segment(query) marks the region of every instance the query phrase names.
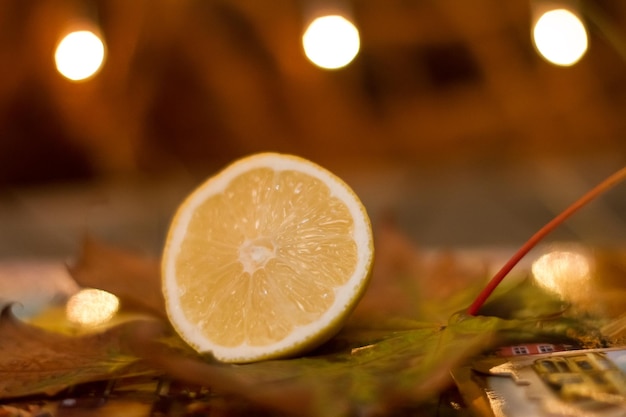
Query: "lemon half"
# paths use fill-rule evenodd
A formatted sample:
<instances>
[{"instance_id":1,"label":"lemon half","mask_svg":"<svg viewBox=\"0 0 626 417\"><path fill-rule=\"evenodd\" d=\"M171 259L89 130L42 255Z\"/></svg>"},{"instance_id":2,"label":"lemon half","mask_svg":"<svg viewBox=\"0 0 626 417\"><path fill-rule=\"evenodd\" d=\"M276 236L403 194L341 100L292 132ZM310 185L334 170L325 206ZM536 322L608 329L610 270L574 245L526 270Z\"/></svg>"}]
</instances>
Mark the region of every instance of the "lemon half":
<instances>
[{"instance_id":1,"label":"lemon half","mask_svg":"<svg viewBox=\"0 0 626 417\"><path fill-rule=\"evenodd\" d=\"M202 184L189 195L176 212L167 235L162 262L162 285L168 317L179 335L200 353L209 352L220 361L242 363L294 355L319 345L338 331L365 291L373 261L373 241L371 224L363 204L347 184L329 171L310 161L296 156L272 153L261 153L238 160Z\"/></svg>"}]
</instances>

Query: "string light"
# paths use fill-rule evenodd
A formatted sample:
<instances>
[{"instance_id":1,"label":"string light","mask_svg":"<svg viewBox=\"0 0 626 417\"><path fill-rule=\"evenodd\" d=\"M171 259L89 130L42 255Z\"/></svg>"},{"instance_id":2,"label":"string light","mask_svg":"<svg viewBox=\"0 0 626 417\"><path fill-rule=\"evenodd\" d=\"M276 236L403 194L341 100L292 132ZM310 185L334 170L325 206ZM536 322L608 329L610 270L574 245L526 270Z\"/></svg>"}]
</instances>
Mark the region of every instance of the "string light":
<instances>
[{"instance_id":1,"label":"string light","mask_svg":"<svg viewBox=\"0 0 626 417\"><path fill-rule=\"evenodd\" d=\"M564 66L571 66L578 62L584 55L588 47L588 41L587 32L584 24L577 14L570 10L563 8L557 8L543 12L535 22L533 30L533 41L538 52L547 60L555 65Z\"/></svg>"},{"instance_id":2,"label":"string light","mask_svg":"<svg viewBox=\"0 0 626 417\"><path fill-rule=\"evenodd\" d=\"M330 69L336 69L344 67L350 63L355 58L359 51L360 45L360 39L358 30L352 22L346 18L340 15L326 15L314 19L307 28L302 38L303 45L306 56L313 63L321 68Z\"/></svg>"},{"instance_id":3,"label":"string light","mask_svg":"<svg viewBox=\"0 0 626 417\"><path fill-rule=\"evenodd\" d=\"M105 49L104 42L94 32L87 30L79 30L67 34L59 43L55 52L55 59L56 67L60 74L72 81L81 81L86 80L94 76L101 69L105 56Z\"/></svg>"},{"instance_id":4,"label":"string light","mask_svg":"<svg viewBox=\"0 0 626 417\"><path fill-rule=\"evenodd\" d=\"M69 321L73 323L85 326L95 326L106 323L113 318L119 308L119 299L114 295L102 290L88 288L80 291L72 296L68 301L66 308L66 316Z\"/></svg>"},{"instance_id":5,"label":"string light","mask_svg":"<svg viewBox=\"0 0 626 417\"><path fill-rule=\"evenodd\" d=\"M592 270L591 257L582 250L556 250L546 253L533 262L532 267L532 272L535 282L540 286L560 296L564 299L570 301L574 301L584 299L589 293L589 288Z\"/></svg>"}]
</instances>

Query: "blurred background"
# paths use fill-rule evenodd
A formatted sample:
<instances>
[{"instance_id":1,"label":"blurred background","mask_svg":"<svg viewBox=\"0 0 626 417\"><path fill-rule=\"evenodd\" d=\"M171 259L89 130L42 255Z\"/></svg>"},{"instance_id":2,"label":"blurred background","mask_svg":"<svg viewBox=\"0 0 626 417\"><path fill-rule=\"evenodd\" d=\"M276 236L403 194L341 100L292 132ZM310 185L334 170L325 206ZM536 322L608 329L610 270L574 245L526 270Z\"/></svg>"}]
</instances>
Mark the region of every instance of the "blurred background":
<instances>
[{"instance_id":1,"label":"blurred background","mask_svg":"<svg viewBox=\"0 0 626 417\"><path fill-rule=\"evenodd\" d=\"M418 244L429 247L518 245L585 191L626 163L626 2L619 0L570 1L486 0L356 0L349 2L318 0L1 0L0 11L0 258L61 257L74 255L85 233L158 255L173 209L194 186L235 158L259 151L291 152L320 163L344 178L363 199L375 224L390 220ZM626 185L603 196L561 228L552 238L598 243L622 241L626 236ZM536 31L547 42L556 41L556 52L572 52L574 57L551 57L532 36L540 17L550 10L567 9L579 24L564 22ZM321 46L308 28L316 17L340 15L348 36L321 26ZM76 30L92 32L97 42L77 51L60 41ZM340 61L326 62L328 51Z\"/></svg>"}]
</instances>

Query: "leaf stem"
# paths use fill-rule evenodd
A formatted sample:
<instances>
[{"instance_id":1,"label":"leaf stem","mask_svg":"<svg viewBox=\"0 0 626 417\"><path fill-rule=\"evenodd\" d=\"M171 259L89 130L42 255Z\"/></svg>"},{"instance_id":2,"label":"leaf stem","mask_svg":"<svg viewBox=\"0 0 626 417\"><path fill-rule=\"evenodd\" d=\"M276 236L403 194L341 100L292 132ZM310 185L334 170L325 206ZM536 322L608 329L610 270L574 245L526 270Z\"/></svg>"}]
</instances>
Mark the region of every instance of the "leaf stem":
<instances>
[{"instance_id":1,"label":"leaf stem","mask_svg":"<svg viewBox=\"0 0 626 417\"><path fill-rule=\"evenodd\" d=\"M519 261L547 235L555 229L576 212L588 203L592 201L600 195L619 183L626 179L626 166L607 178L592 189L576 201L545 225L525 242L507 262L493 277L477 297L468 309L466 313L472 316L477 315L479 311L492 293L501 282Z\"/></svg>"}]
</instances>

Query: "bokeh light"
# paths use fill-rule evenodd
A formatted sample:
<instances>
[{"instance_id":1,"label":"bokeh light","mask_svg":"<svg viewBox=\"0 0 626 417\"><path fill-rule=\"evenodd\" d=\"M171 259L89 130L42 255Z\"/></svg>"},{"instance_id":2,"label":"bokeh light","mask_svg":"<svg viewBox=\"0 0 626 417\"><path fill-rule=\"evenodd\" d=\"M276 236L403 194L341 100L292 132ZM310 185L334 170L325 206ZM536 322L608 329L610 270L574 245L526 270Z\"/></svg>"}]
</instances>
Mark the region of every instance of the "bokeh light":
<instances>
[{"instance_id":1,"label":"bokeh light","mask_svg":"<svg viewBox=\"0 0 626 417\"><path fill-rule=\"evenodd\" d=\"M533 31L533 40L536 47L539 52L545 59L554 64L562 66L571 66L580 60L587 50L588 46L588 41L587 32L583 23L579 17L571 11L564 9L554 9L542 14L536 22Z\"/></svg>"},{"instance_id":2,"label":"bokeh light","mask_svg":"<svg viewBox=\"0 0 626 417\"><path fill-rule=\"evenodd\" d=\"M78 81L87 80L98 72L102 66L105 56L105 49L103 41L93 32L86 30L82 30L69 33L61 40L56 49L55 56L55 61L57 69L63 76L73 81Z\"/></svg>"},{"instance_id":3,"label":"bokeh light","mask_svg":"<svg viewBox=\"0 0 626 417\"><path fill-rule=\"evenodd\" d=\"M336 69L344 67L350 63L355 58L359 51L360 45L360 40L359 33L354 24L344 17L337 15L329 15L316 18L307 28L302 38L304 50L307 57L310 61L321 68L330 69Z\"/></svg>"},{"instance_id":4,"label":"bokeh light","mask_svg":"<svg viewBox=\"0 0 626 417\"><path fill-rule=\"evenodd\" d=\"M557 294L562 298L566 300L574 301L585 299L589 291L592 272L592 264L591 257L582 251L574 250L554 250L543 255L533 262L531 272L536 283L547 290Z\"/></svg>"},{"instance_id":5,"label":"bokeh light","mask_svg":"<svg viewBox=\"0 0 626 417\"><path fill-rule=\"evenodd\" d=\"M119 309L119 299L114 295L105 291L96 289L83 289L70 298L66 306L66 316L69 321L75 324L86 326L95 326L106 323L111 320Z\"/></svg>"}]
</instances>

